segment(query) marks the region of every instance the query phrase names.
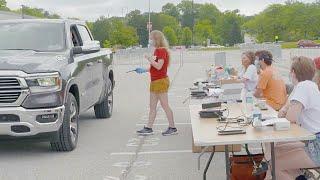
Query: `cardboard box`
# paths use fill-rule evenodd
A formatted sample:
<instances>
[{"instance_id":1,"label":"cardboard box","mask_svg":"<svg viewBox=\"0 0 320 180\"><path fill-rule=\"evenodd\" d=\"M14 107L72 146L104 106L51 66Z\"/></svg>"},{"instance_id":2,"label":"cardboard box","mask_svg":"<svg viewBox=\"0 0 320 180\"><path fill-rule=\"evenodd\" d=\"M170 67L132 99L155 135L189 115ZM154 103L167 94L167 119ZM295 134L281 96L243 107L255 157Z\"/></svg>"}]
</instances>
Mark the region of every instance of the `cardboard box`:
<instances>
[{"instance_id":1,"label":"cardboard box","mask_svg":"<svg viewBox=\"0 0 320 180\"><path fill-rule=\"evenodd\" d=\"M192 137L192 152L195 153L201 153L202 151L205 147L197 146L194 145L194 140ZM241 150L241 145L229 145L229 152L240 152ZM215 152L225 152L225 146L216 146L215 148ZM210 147L205 151L208 152L212 152L212 147Z\"/></svg>"}]
</instances>

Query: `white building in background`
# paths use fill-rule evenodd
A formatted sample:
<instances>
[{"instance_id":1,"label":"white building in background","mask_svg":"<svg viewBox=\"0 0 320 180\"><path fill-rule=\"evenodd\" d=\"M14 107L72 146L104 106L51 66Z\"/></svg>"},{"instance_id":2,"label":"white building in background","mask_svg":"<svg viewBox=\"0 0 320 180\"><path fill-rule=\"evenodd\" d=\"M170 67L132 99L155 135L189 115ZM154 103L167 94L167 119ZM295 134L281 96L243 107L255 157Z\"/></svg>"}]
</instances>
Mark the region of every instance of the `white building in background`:
<instances>
[{"instance_id":1,"label":"white building in background","mask_svg":"<svg viewBox=\"0 0 320 180\"><path fill-rule=\"evenodd\" d=\"M17 13L5 11L0 11L0 20L4 20L15 19L22 19L22 15ZM35 17L30 16L26 15L24 15L24 18L27 19L34 19Z\"/></svg>"}]
</instances>

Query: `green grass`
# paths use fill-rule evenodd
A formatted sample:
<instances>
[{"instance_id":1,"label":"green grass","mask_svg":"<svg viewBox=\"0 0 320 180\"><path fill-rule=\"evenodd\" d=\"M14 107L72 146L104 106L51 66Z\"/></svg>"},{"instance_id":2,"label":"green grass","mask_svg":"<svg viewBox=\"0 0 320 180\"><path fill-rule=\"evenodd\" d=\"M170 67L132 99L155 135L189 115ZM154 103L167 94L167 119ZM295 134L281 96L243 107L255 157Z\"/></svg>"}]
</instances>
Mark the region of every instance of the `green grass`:
<instances>
[{"instance_id":1,"label":"green grass","mask_svg":"<svg viewBox=\"0 0 320 180\"><path fill-rule=\"evenodd\" d=\"M285 43L281 43L282 50L283 49L288 49L297 48L297 42L283 42Z\"/></svg>"},{"instance_id":2,"label":"green grass","mask_svg":"<svg viewBox=\"0 0 320 180\"><path fill-rule=\"evenodd\" d=\"M212 48L198 49L193 49L189 51L219 51L232 50L236 50L240 49L237 47L226 47L224 48Z\"/></svg>"}]
</instances>

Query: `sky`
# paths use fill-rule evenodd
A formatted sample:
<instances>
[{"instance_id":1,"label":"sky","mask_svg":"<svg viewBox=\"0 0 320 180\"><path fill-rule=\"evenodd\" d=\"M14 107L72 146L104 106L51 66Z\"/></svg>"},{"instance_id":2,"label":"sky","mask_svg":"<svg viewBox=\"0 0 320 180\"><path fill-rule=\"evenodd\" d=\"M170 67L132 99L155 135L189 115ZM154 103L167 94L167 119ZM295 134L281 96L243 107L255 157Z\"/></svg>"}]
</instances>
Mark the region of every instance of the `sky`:
<instances>
[{"instance_id":1,"label":"sky","mask_svg":"<svg viewBox=\"0 0 320 180\"><path fill-rule=\"evenodd\" d=\"M65 18L72 17L76 17L85 20L93 21L101 16L122 16L129 12L133 10L138 9L144 12L148 11L148 0L7 0L7 4L10 9L15 9L19 8L23 4L32 7L42 8L47 10L52 13L57 13ZM216 5L221 11L239 9L241 14L250 15L256 14L260 12L270 4L279 3L283 3L287 0L194 0L195 3L212 3ZM170 2L171 3L177 4L182 0L151 0L151 11L156 12L161 11L161 7L165 4ZM299 0L305 2L313 2L316 0Z\"/></svg>"}]
</instances>

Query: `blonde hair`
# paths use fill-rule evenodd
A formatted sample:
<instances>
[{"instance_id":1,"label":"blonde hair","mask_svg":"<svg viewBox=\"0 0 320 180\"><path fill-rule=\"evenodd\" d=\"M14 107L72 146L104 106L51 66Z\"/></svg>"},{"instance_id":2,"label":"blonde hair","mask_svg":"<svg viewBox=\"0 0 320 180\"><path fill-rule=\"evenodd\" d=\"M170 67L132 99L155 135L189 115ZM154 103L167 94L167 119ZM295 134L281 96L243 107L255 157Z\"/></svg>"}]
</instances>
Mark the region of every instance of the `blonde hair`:
<instances>
[{"instance_id":1,"label":"blonde hair","mask_svg":"<svg viewBox=\"0 0 320 180\"><path fill-rule=\"evenodd\" d=\"M315 73L315 66L313 61L312 60L312 59L302 56L298 57L293 57L293 61L291 67L291 72L292 70L295 74L298 81L299 82L307 80L313 80Z\"/></svg>"},{"instance_id":2,"label":"blonde hair","mask_svg":"<svg viewBox=\"0 0 320 180\"><path fill-rule=\"evenodd\" d=\"M168 56L169 63L170 61L169 44L165 36L162 32L158 30L155 30L150 33L151 38L152 37L153 37L155 48L165 48L167 52Z\"/></svg>"}]
</instances>

